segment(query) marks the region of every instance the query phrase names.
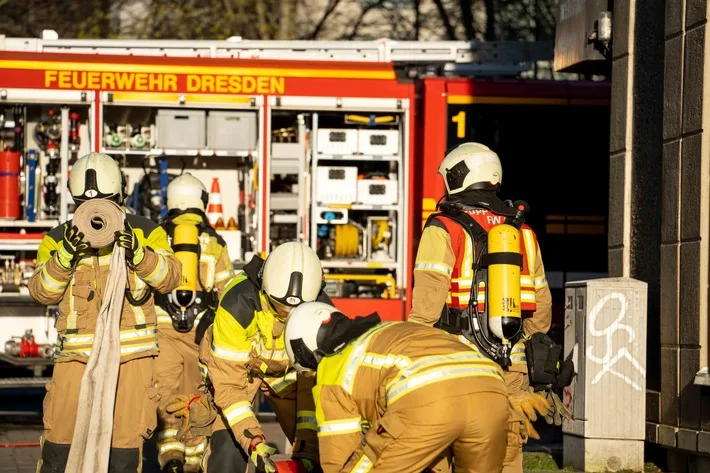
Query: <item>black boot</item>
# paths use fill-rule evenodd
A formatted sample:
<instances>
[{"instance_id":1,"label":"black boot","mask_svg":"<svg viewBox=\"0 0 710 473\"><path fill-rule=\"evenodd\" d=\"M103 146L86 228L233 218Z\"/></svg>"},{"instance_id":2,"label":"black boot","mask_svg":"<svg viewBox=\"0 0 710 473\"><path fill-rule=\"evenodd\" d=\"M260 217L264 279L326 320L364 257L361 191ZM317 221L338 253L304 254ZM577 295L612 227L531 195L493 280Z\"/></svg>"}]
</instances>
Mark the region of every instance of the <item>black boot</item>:
<instances>
[{"instance_id":1,"label":"black boot","mask_svg":"<svg viewBox=\"0 0 710 473\"><path fill-rule=\"evenodd\" d=\"M165 473L184 473L183 466L183 462L176 459L171 460L163 467L162 472Z\"/></svg>"}]
</instances>

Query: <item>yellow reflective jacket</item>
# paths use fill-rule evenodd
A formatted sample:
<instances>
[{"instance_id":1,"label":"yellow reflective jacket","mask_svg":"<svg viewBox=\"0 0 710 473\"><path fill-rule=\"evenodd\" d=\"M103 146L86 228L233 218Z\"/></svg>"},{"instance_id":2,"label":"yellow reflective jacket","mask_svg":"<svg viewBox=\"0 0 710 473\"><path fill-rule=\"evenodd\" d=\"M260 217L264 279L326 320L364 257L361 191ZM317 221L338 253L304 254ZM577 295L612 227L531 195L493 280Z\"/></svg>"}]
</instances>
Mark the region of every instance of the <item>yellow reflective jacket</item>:
<instances>
[{"instance_id":1,"label":"yellow reflective jacket","mask_svg":"<svg viewBox=\"0 0 710 473\"><path fill-rule=\"evenodd\" d=\"M314 381L310 378L297 376L289 362L284 345L284 322L273 312L261 291L257 275L264 261L256 255L227 285L220 301L211 330L206 333L200 348L200 364L203 375L207 374L209 383L213 389L215 403L243 449L248 452L249 438L244 434L245 430L254 435L263 434L252 407L257 391L266 389L269 396L285 397L296 391L296 448L303 443L308 444L302 448L315 448L316 438L313 399L310 390ZM320 293L319 302L332 303L325 293ZM204 348L206 343L210 344L209 355Z\"/></svg>"},{"instance_id":2,"label":"yellow reflective jacket","mask_svg":"<svg viewBox=\"0 0 710 473\"><path fill-rule=\"evenodd\" d=\"M502 370L495 362L458 341L442 330L410 322L385 322L376 325L350 343L340 352L325 357L319 364L316 377L317 383L313 390L315 402L321 465L325 473L370 471L374 457L363 440L363 430L381 426L395 436L397 431L408 427L401 425L393 425L393 420L386 417L386 411L421 406L443 396L455 402L455 397L480 392L506 393Z\"/></svg>"},{"instance_id":3,"label":"yellow reflective jacket","mask_svg":"<svg viewBox=\"0 0 710 473\"><path fill-rule=\"evenodd\" d=\"M91 352L93 336L107 281L113 245L99 250L93 255L82 258L74 270L66 269L59 264L55 251L63 244L63 234L70 221L56 227L43 237L38 250L37 266L28 283L30 295L41 304L58 305L59 313L56 323L58 338L55 350L55 362L78 360L86 363ZM151 220L128 213L126 218L140 241L145 247L145 258L134 270L128 268L128 292L122 310L120 340L121 344L121 362L158 354L157 319L153 300L152 289L165 294L179 285L181 274L181 266L169 246L164 230Z\"/></svg>"},{"instance_id":4,"label":"yellow reflective jacket","mask_svg":"<svg viewBox=\"0 0 710 473\"><path fill-rule=\"evenodd\" d=\"M218 301L230 279L234 276L234 267L229 257L227 245L216 233L208 229L199 234L200 255L199 264L199 274L201 286L198 285L198 290L207 292L216 291ZM169 314L159 306L155 306L158 318L158 325L160 330L174 330L171 319ZM188 223L198 225L203 221L203 217L193 213L186 213L171 220L174 225ZM192 331L196 329L202 316L206 313L204 309L196 317ZM164 230L169 230L163 225Z\"/></svg>"}]
</instances>

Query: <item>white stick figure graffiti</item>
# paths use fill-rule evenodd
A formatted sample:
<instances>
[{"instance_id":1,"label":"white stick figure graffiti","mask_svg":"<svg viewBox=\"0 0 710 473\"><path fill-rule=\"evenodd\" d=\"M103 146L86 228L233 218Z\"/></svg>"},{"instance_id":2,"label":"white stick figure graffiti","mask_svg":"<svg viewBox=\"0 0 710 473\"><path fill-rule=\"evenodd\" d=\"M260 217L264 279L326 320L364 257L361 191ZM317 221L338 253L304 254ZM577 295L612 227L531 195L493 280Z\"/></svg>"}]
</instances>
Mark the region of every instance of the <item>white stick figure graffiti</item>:
<instances>
[{"instance_id":1,"label":"white stick figure graffiti","mask_svg":"<svg viewBox=\"0 0 710 473\"><path fill-rule=\"evenodd\" d=\"M642 387L628 376L615 368L618 362L624 359L628 360L644 379L646 374L645 369L631 354L626 346L619 348L614 355L613 344L613 335L619 330L626 331L628 338L626 343L631 344L637 336L631 326L621 323L626 314L627 308L627 300L623 293L614 292L606 295L597 302L589 313L588 332L592 337L605 337L605 352L602 358L594 356L594 347L590 345L587 348L587 358L603 367L592 380L592 384L596 384L608 373L618 377L638 391L642 391ZM596 325L596 319L606 304L613 300L617 300L620 304L620 310L616 319L606 328L599 330Z\"/></svg>"}]
</instances>

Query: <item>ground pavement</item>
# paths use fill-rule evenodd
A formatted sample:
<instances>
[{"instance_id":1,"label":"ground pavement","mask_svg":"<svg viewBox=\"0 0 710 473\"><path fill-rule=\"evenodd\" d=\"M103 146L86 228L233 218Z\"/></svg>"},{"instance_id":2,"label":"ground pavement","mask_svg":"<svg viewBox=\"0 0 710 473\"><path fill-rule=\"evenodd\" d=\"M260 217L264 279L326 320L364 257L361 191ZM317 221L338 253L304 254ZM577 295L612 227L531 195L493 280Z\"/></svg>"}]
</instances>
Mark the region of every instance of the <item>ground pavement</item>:
<instances>
[{"instance_id":1,"label":"ground pavement","mask_svg":"<svg viewBox=\"0 0 710 473\"><path fill-rule=\"evenodd\" d=\"M20 423L0 423L0 473L35 473L39 450L38 444L42 426L31 420ZM273 422L265 422L263 425L267 438L277 440L275 447L284 452L288 445L277 423ZM159 473L155 459L155 444L147 443L144 454L144 473ZM558 454L561 450L561 443L553 442L538 442L526 446L525 450ZM552 439L557 436L551 431L545 432L545 426L540 426L542 437ZM549 471L560 471L558 470L545 470Z\"/></svg>"}]
</instances>

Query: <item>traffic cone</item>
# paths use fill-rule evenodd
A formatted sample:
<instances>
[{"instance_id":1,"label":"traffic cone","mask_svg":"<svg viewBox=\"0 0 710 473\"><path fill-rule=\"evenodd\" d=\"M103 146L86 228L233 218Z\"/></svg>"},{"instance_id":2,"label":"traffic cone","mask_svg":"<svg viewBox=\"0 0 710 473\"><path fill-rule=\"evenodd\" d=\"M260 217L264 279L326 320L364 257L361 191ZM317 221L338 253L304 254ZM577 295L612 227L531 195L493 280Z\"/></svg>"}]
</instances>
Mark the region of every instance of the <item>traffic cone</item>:
<instances>
[{"instance_id":1,"label":"traffic cone","mask_svg":"<svg viewBox=\"0 0 710 473\"><path fill-rule=\"evenodd\" d=\"M239 229L238 228L234 217L231 217L227 225L227 230L235 231Z\"/></svg>"},{"instance_id":2,"label":"traffic cone","mask_svg":"<svg viewBox=\"0 0 710 473\"><path fill-rule=\"evenodd\" d=\"M222 218L223 212L221 193L219 181L219 177L214 177L212 183L211 190L209 196L207 211L207 216L210 223L213 227L217 223L218 219Z\"/></svg>"}]
</instances>

